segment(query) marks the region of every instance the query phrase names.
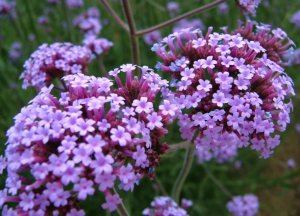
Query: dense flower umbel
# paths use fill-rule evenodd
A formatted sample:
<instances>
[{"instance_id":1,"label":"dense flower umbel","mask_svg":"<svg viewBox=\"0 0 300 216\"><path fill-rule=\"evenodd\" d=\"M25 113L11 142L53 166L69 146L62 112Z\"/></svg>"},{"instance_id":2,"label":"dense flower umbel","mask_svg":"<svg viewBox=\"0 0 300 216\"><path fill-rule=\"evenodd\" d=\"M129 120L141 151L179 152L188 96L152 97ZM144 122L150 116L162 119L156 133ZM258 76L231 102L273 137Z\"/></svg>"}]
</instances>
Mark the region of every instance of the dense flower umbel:
<instances>
[{"instance_id":1,"label":"dense flower umbel","mask_svg":"<svg viewBox=\"0 0 300 216\"><path fill-rule=\"evenodd\" d=\"M263 24L259 24L253 21L248 20L244 25L240 25L237 29L233 31L233 34L240 34L244 38L253 41L259 42L261 46L265 49L265 53L266 53L269 59L282 66L284 66L285 61L284 56L290 53L294 46L294 42L288 38L287 33L282 30L283 29L278 28L274 29L269 25Z\"/></svg>"},{"instance_id":2,"label":"dense flower umbel","mask_svg":"<svg viewBox=\"0 0 300 216\"><path fill-rule=\"evenodd\" d=\"M90 50L93 54L97 56L103 54L103 53L107 53L111 48L113 45L114 44L110 41L104 38L96 38L96 36L92 35L91 36L87 36L83 41L83 45Z\"/></svg>"},{"instance_id":3,"label":"dense flower umbel","mask_svg":"<svg viewBox=\"0 0 300 216\"><path fill-rule=\"evenodd\" d=\"M143 211L143 215L150 216L188 216L186 209L191 207L193 203L189 200L185 199L182 199L182 203L180 207L172 198L164 196L160 196L162 197L156 197L151 203L151 208L147 208Z\"/></svg>"},{"instance_id":4,"label":"dense flower umbel","mask_svg":"<svg viewBox=\"0 0 300 216\"><path fill-rule=\"evenodd\" d=\"M259 203L258 199L255 195L251 194L246 194L248 195L240 196L235 196L231 201L227 203L227 208L230 213L234 216L253 216L257 214L258 212L259 207Z\"/></svg>"},{"instance_id":5,"label":"dense flower umbel","mask_svg":"<svg viewBox=\"0 0 300 216\"><path fill-rule=\"evenodd\" d=\"M8 143L5 154L5 159L1 158L1 172L7 162L7 174L6 187L0 194L0 204L11 202L17 203L15 209L10 211L17 212L21 215L32 215L38 211L43 215L52 215L55 211L61 213L58 215L73 215L77 212L84 212L79 207L79 202L94 194L97 189L105 194L106 200L102 207L112 212L120 202L120 198L112 192L112 188L116 186L125 191L131 191L143 176L153 176L153 167L158 166L159 156L167 150L167 144L162 144L158 141L167 131L164 127L172 117L174 108L165 99L159 107L159 111L155 111L154 101L161 88L167 87L167 81L162 79L147 67L141 67L142 78L133 77L133 71L139 67L129 64L116 69L111 72L116 81L117 85L107 78L98 78L82 74L68 75L64 77L68 91L64 92L57 98L51 94L52 86L43 88L27 107L23 108L15 118L15 125L7 131ZM126 76L126 81L123 85L119 76Z\"/></svg>"},{"instance_id":6,"label":"dense flower umbel","mask_svg":"<svg viewBox=\"0 0 300 216\"><path fill-rule=\"evenodd\" d=\"M74 26L79 28L84 34L85 36L94 35L98 35L100 32L102 28L102 25L100 21L100 13L98 9L94 7L92 7L82 14L78 16L73 19L73 24Z\"/></svg>"},{"instance_id":7,"label":"dense flower umbel","mask_svg":"<svg viewBox=\"0 0 300 216\"><path fill-rule=\"evenodd\" d=\"M85 73L87 66L90 62L92 56L90 51L86 48L81 46L77 46L70 43L55 43L50 45L46 44L41 45L38 50L31 54L30 58L25 62L24 67L25 69L21 76L23 80L23 88L34 87L38 90L45 86L48 86L54 78L59 78L65 75L70 74Z\"/></svg>"},{"instance_id":8,"label":"dense flower umbel","mask_svg":"<svg viewBox=\"0 0 300 216\"><path fill-rule=\"evenodd\" d=\"M160 43L153 45L153 49L162 60L156 67L172 75L174 79L172 83L174 91L165 91L163 96L177 102L182 111L179 117L180 131L183 139L192 140L194 132L199 134L194 140L195 145L218 152L223 145L236 145L240 147L248 146L251 142L251 148L259 151L264 158L269 157L273 150L280 142L278 132L285 130L287 125L290 121L289 115L292 105L288 98L294 94L292 81L284 72L283 68L268 58L266 51L258 41L250 41L237 34L233 35L214 33L210 27L205 37L201 31L188 29L174 33L167 37Z\"/></svg>"},{"instance_id":9,"label":"dense flower umbel","mask_svg":"<svg viewBox=\"0 0 300 216\"><path fill-rule=\"evenodd\" d=\"M241 9L243 12L247 14L256 15L256 11L258 7L261 2L261 0L236 0L237 4Z\"/></svg>"},{"instance_id":10,"label":"dense flower umbel","mask_svg":"<svg viewBox=\"0 0 300 216\"><path fill-rule=\"evenodd\" d=\"M300 27L300 10L295 13L293 15L290 20L293 24L295 24L299 29Z\"/></svg>"}]
</instances>

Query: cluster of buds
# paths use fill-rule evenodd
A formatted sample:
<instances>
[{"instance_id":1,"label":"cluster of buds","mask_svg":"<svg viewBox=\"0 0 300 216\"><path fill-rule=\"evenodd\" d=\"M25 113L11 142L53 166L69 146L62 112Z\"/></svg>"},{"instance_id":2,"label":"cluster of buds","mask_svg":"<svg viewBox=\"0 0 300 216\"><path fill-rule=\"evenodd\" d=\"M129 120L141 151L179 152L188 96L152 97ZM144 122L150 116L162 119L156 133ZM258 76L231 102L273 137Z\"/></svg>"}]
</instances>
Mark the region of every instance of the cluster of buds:
<instances>
[{"instance_id":1,"label":"cluster of buds","mask_svg":"<svg viewBox=\"0 0 300 216\"><path fill-rule=\"evenodd\" d=\"M73 24L74 26L79 28L84 34L85 36L94 35L98 35L100 32L102 28L102 25L99 19L100 19L100 13L98 9L93 7L92 7L82 14L78 16L73 19Z\"/></svg>"},{"instance_id":2,"label":"cluster of buds","mask_svg":"<svg viewBox=\"0 0 300 216\"><path fill-rule=\"evenodd\" d=\"M83 40L83 45L87 48L96 56L98 56L108 52L111 48L113 45L114 44L110 41L104 38L96 38L96 36L92 35L88 36Z\"/></svg>"},{"instance_id":3,"label":"cluster of buds","mask_svg":"<svg viewBox=\"0 0 300 216\"><path fill-rule=\"evenodd\" d=\"M81 46L77 46L70 43L57 43L59 42L50 45L46 44L41 45L38 50L31 54L30 58L25 62L24 67L25 69L21 76L23 80L23 88L33 87L39 90L45 86L47 86L56 78L60 78L65 75L72 74L85 73L90 62L92 56L90 51L86 48Z\"/></svg>"},{"instance_id":4,"label":"cluster of buds","mask_svg":"<svg viewBox=\"0 0 300 216\"><path fill-rule=\"evenodd\" d=\"M265 49L264 53L266 53L269 59L282 66L286 66L285 56L290 54L293 49L294 43L293 41L289 39L286 32L279 28L274 29L269 25L263 24L259 24L255 21L247 20L245 24L240 26L235 30L234 30L232 34L240 34L244 38L248 40L258 42Z\"/></svg>"},{"instance_id":5,"label":"cluster of buds","mask_svg":"<svg viewBox=\"0 0 300 216\"><path fill-rule=\"evenodd\" d=\"M186 199L182 199L181 206L178 206L178 205L172 198L164 196L160 197L156 197L151 203L151 208L147 208L143 211L143 215L148 216L188 216L188 214L186 210L192 206L193 205L192 201Z\"/></svg>"},{"instance_id":6,"label":"cluster of buds","mask_svg":"<svg viewBox=\"0 0 300 216\"><path fill-rule=\"evenodd\" d=\"M251 194L247 194L243 196L237 196L233 197L231 201L227 203L227 208L230 213L234 216L255 216L258 212L259 207L259 203L258 199L255 195Z\"/></svg>"},{"instance_id":7,"label":"cluster of buds","mask_svg":"<svg viewBox=\"0 0 300 216\"><path fill-rule=\"evenodd\" d=\"M200 30L187 29L174 33L163 39L161 43L154 45L152 49L163 62L157 63L157 68L172 75L173 79L172 84L173 91L165 91L163 96L178 104L182 112L179 116L179 125L182 138L194 142L197 146L201 146L213 152L219 152L225 142L229 146L245 147L251 144L251 148L257 150L264 159L272 154L273 150L280 142L278 132L283 132L290 121L289 115L292 105L288 98L294 93L292 80L286 75L283 68L271 59L265 49L259 42L246 39L239 34L214 33L210 27L205 37Z\"/></svg>"},{"instance_id":8,"label":"cluster of buds","mask_svg":"<svg viewBox=\"0 0 300 216\"><path fill-rule=\"evenodd\" d=\"M160 138L167 132L165 128L166 124L171 122L176 106L172 106L169 101L164 100L156 112L154 104L156 96L162 88L168 87L167 81L162 79L148 67L143 67L127 64L110 72L116 82L114 82L107 78L98 78L82 74L68 75L63 77L68 90L55 97L51 92L52 86L42 88L38 95L15 117L15 124L7 131L8 143L5 154L5 158L0 158L7 166L7 174L6 187L0 194L1 205L12 202L16 204L14 208L5 207L4 211L22 215L26 213L30 215L84 215L84 210L80 209L79 203L95 193L97 189L105 195L106 202L102 204L103 208L113 212L121 201L119 196L113 191L114 185L125 191L131 191L143 176L153 177L153 170L159 163L160 155L166 152L168 145L160 143ZM134 70L141 70L141 78L133 76ZM126 83L121 82L121 76L125 76ZM2 164L1 171L5 168Z\"/></svg>"}]
</instances>

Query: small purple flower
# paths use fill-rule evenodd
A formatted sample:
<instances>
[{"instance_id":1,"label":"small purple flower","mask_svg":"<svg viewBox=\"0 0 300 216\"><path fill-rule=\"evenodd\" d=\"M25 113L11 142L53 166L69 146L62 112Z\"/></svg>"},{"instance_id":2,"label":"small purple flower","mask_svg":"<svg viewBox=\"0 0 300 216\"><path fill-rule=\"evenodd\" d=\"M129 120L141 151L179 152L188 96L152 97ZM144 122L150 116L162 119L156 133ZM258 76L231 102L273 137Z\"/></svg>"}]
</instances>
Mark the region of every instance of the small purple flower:
<instances>
[{"instance_id":1,"label":"small purple flower","mask_svg":"<svg viewBox=\"0 0 300 216\"><path fill-rule=\"evenodd\" d=\"M258 199L255 195L251 194L247 194L243 196L237 196L233 197L231 201L227 203L227 208L230 213L234 216L255 216L258 212L259 207L259 203Z\"/></svg>"},{"instance_id":2,"label":"small purple flower","mask_svg":"<svg viewBox=\"0 0 300 216\"><path fill-rule=\"evenodd\" d=\"M70 9L79 8L83 6L84 2L84 0L65 0L66 2L67 7Z\"/></svg>"},{"instance_id":3,"label":"small purple flower","mask_svg":"<svg viewBox=\"0 0 300 216\"><path fill-rule=\"evenodd\" d=\"M291 18L290 20L296 27L300 28L300 10L296 12L295 12Z\"/></svg>"},{"instance_id":4,"label":"small purple flower","mask_svg":"<svg viewBox=\"0 0 300 216\"><path fill-rule=\"evenodd\" d=\"M258 7L261 2L261 0L236 0L237 4L243 12L247 14L254 15L254 16L256 15L256 11Z\"/></svg>"},{"instance_id":5,"label":"small purple flower","mask_svg":"<svg viewBox=\"0 0 300 216\"><path fill-rule=\"evenodd\" d=\"M98 9L93 7L91 8L90 8L85 12L81 14L73 19L73 25L78 28L82 31L85 37L90 36L97 36L100 32L102 29L102 25L100 21L100 13Z\"/></svg>"},{"instance_id":6,"label":"small purple flower","mask_svg":"<svg viewBox=\"0 0 300 216\"><path fill-rule=\"evenodd\" d=\"M146 44L151 45L155 44L156 43L162 39L161 34L159 30L158 30L151 32L145 35L144 36L144 40Z\"/></svg>"},{"instance_id":7,"label":"small purple flower","mask_svg":"<svg viewBox=\"0 0 300 216\"><path fill-rule=\"evenodd\" d=\"M162 197L155 197L155 198L151 203L151 207L144 209L142 214L146 216L163 216L161 215L172 216L174 215L179 216L188 216L188 214L186 210L188 208L192 205L192 202L190 200L184 199L182 201L182 206L180 207L172 198L164 196L160 196Z\"/></svg>"},{"instance_id":8,"label":"small purple flower","mask_svg":"<svg viewBox=\"0 0 300 216\"><path fill-rule=\"evenodd\" d=\"M111 48L113 45L113 43L108 40L104 38L96 38L96 36L92 35L88 36L83 40L83 45L89 49L93 54L97 56L103 54L103 53L107 53Z\"/></svg>"}]
</instances>

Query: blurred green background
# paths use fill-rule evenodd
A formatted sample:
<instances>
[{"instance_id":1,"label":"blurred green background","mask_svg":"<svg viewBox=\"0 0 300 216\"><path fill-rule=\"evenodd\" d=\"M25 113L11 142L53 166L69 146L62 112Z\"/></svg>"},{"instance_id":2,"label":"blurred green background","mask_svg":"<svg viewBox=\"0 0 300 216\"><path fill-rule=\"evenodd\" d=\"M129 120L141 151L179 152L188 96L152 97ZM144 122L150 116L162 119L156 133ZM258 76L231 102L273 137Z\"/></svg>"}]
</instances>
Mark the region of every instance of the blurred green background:
<instances>
[{"instance_id":1,"label":"blurred green background","mask_svg":"<svg viewBox=\"0 0 300 216\"><path fill-rule=\"evenodd\" d=\"M300 123L300 95L293 98L295 107L292 117L292 122L287 130L282 136L282 142L270 159L266 160L259 159L257 154L250 150L242 150L235 161L221 165L213 162L206 163L204 166L194 163L183 190L183 197L193 200L194 205L189 212L190 215L207 215L218 216L229 215L226 209L226 202L230 199L222 191L222 187L226 187L234 196L247 193L254 193L260 198L260 215L267 216L300 216L300 132L295 131L295 126ZM22 90L19 77L23 70L22 66L31 53L42 43L48 43L68 41L79 45L83 37L79 30L72 26L72 19L92 6L97 7L101 13L101 21L104 26L100 34L114 43L113 49L104 57L104 62L107 69L112 69L122 64L131 62L130 55L130 43L129 38L125 31L118 26L105 10L99 0L85 0L84 7L67 11L63 4L49 5L46 0L17 0L16 18L0 17L0 138L1 152L3 152L6 140L5 133L13 122L13 118L36 94L35 90ZM296 45L300 46L300 31L290 22L290 18L300 7L300 0L263 0L263 4L258 8L256 20L285 30ZM170 18L166 8L167 0L130 0L133 9L137 28L142 29L164 21ZM141 215L142 210L148 206L155 195L163 195L155 180L144 179L138 187L131 193L120 193L131 215ZM221 26L228 26L230 30L235 28L240 20L246 19L235 5L233 0L228 0L229 10L226 15L221 15L216 8L194 16L190 19L200 18L206 27L211 26L218 31ZM163 156L160 167L156 169L156 174L168 193L169 193L181 166L184 150ZM100 193L97 197L89 199L83 204L87 210L87 215L110 215L101 210L103 198ZM151 52L149 45L145 44L141 36L140 40L141 64L154 67L157 61L155 54ZM180 6L180 14L210 2L212 0L177 0ZM11 44L16 41L22 42L22 57L16 61L10 60L8 55ZM300 90L300 66L287 67L287 73L294 79L296 92ZM110 0L111 5L125 21L120 1L116 0ZM173 133L169 134L166 140L173 143L180 141L175 128L169 128ZM98 65L96 61L89 67L89 74L101 76ZM37 22L38 17L46 14L49 19L49 24L41 26ZM297 165L296 169L288 169L286 161L290 158L294 159ZM163 37L171 33L173 26L169 26L161 30ZM235 168L236 161L241 161L241 169ZM1 177L1 186L3 187L5 178ZM30 40L31 35L35 35L36 40Z\"/></svg>"}]
</instances>

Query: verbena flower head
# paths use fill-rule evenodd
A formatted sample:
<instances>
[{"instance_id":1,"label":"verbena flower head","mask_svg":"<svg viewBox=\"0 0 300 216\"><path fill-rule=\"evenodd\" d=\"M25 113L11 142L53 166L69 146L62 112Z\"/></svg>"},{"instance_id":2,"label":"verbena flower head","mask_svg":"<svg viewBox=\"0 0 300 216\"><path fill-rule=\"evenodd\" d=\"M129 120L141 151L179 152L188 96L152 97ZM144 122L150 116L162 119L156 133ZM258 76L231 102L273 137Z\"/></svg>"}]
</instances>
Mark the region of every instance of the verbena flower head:
<instances>
[{"instance_id":1,"label":"verbena flower head","mask_svg":"<svg viewBox=\"0 0 300 216\"><path fill-rule=\"evenodd\" d=\"M83 41L83 45L90 50L93 54L97 56L106 53L110 50L113 45L113 43L105 38L97 38L96 36L92 35L91 36L87 36Z\"/></svg>"},{"instance_id":2,"label":"verbena flower head","mask_svg":"<svg viewBox=\"0 0 300 216\"><path fill-rule=\"evenodd\" d=\"M185 199L182 200L182 206L178 206L178 204L171 198L166 196L162 196L160 197L156 197L151 203L151 207L147 208L143 211L143 215L148 216L188 216L186 209L192 206L193 203L189 200Z\"/></svg>"},{"instance_id":3,"label":"verbena flower head","mask_svg":"<svg viewBox=\"0 0 300 216\"><path fill-rule=\"evenodd\" d=\"M251 194L247 194L243 196L235 196L231 201L227 203L227 208L230 213L234 216L255 216L258 212L259 207L259 203L258 199L255 195Z\"/></svg>"},{"instance_id":4,"label":"verbena flower head","mask_svg":"<svg viewBox=\"0 0 300 216\"><path fill-rule=\"evenodd\" d=\"M241 9L244 13L252 15L256 15L256 11L258 7L261 2L261 0L236 0L237 4Z\"/></svg>"},{"instance_id":5,"label":"verbena flower head","mask_svg":"<svg viewBox=\"0 0 300 216\"><path fill-rule=\"evenodd\" d=\"M98 9L94 7L91 7L85 12L78 16L73 19L73 24L76 28L77 27L83 32L85 36L94 35L98 35L100 32L102 28L102 25L100 21L100 13Z\"/></svg>"},{"instance_id":6,"label":"verbena flower head","mask_svg":"<svg viewBox=\"0 0 300 216\"><path fill-rule=\"evenodd\" d=\"M15 1L0 0L0 16L3 15L3 16L5 15L12 14L10 15L14 16L16 3L15 2Z\"/></svg>"},{"instance_id":7,"label":"verbena flower head","mask_svg":"<svg viewBox=\"0 0 300 216\"><path fill-rule=\"evenodd\" d=\"M25 62L24 66L25 70L21 75L21 79L23 79L23 88L33 87L38 90L45 86L48 86L54 78L59 78L65 75L81 73L85 73L87 66L91 60L91 52L86 48L81 46L77 46L70 43L54 43L50 45L46 44L41 45L38 50L32 53L29 59Z\"/></svg>"},{"instance_id":8,"label":"verbena flower head","mask_svg":"<svg viewBox=\"0 0 300 216\"><path fill-rule=\"evenodd\" d=\"M292 16L290 20L296 27L300 28L300 10L296 12L295 12Z\"/></svg>"},{"instance_id":9,"label":"verbena flower head","mask_svg":"<svg viewBox=\"0 0 300 216\"><path fill-rule=\"evenodd\" d=\"M157 30L152 32L151 32L145 35L144 34L144 39L145 43L149 45L153 45L153 44L158 42L162 39L161 34L159 30Z\"/></svg>"},{"instance_id":10,"label":"verbena flower head","mask_svg":"<svg viewBox=\"0 0 300 216\"><path fill-rule=\"evenodd\" d=\"M287 167L290 169L295 169L297 165L296 166L296 162L293 158L289 158L286 163L287 163Z\"/></svg>"},{"instance_id":11,"label":"verbena flower head","mask_svg":"<svg viewBox=\"0 0 300 216\"><path fill-rule=\"evenodd\" d=\"M0 172L6 167L8 175L6 182L6 188L0 192L0 204L14 202L17 207L5 209L21 215L25 214L34 215L38 209L41 215L51 215L56 212L60 215L75 215L75 211L80 215L84 215L84 211L80 209L79 203L91 196L98 190L104 193L106 201L101 205L105 210L114 211L120 202L120 197L112 192L112 188L116 186L123 191L131 191L143 176L153 176L153 168L158 166L160 155L166 151L168 145L160 143L160 139L167 131L165 127L172 117L171 106L167 107L168 101L164 100L157 110L154 104L155 99L160 90L167 86L167 81L162 79L148 67L141 67L129 64L116 68L111 74L114 78L116 84L108 78L98 78L82 74L68 75L63 78L69 91L62 92L58 98L51 94L52 86L43 88L35 98L14 118L16 124L7 131L8 140L4 158L1 158ZM142 70L141 78L133 76L134 70ZM120 76L126 76L126 82L121 82Z\"/></svg>"},{"instance_id":12,"label":"verbena flower head","mask_svg":"<svg viewBox=\"0 0 300 216\"><path fill-rule=\"evenodd\" d=\"M67 7L70 9L79 8L83 6L84 4L84 0L65 0L66 2Z\"/></svg>"},{"instance_id":13,"label":"verbena flower head","mask_svg":"<svg viewBox=\"0 0 300 216\"><path fill-rule=\"evenodd\" d=\"M260 24L254 21L249 20L248 19L244 25L240 25L237 29L233 31L233 34L240 34L244 38L250 41L254 41L259 42L261 46L265 49L265 53L266 53L269 59L282 66L284 66L287 61L283 57L289 54L293 51L294 42L288 37L286 32L279 28L274 29L269 25L264 24Z\"/></svg>"},{"instance_id":14,"label":"verbena flower head","mask_svg":"<svg viewBox=\"0 0 300 216\"><path fill-rule=\"evenodd\" d=\"M232 146L244 147L248 145L259 152L264 159L272 154L273 150L279 143L279 132L285 131L287 125L290 121L289 114L293 105L288 98L294 94L292 80L286 75L283 68L269 58L265 48L257 41L252 41L244 38L238 34L215 33L210 27L205 36L200 30L187 29L174 33L163 39L161 43L154 45L152 49L162 61L157 64L157 68L173 76L172 91L165 91L163 96L177 102L182 112L178 117L182 139L193 140L196 145L210 151L219 151L225 143ZM194 137L195 132L198 136Z\"/></svg>"}]
</instances>

